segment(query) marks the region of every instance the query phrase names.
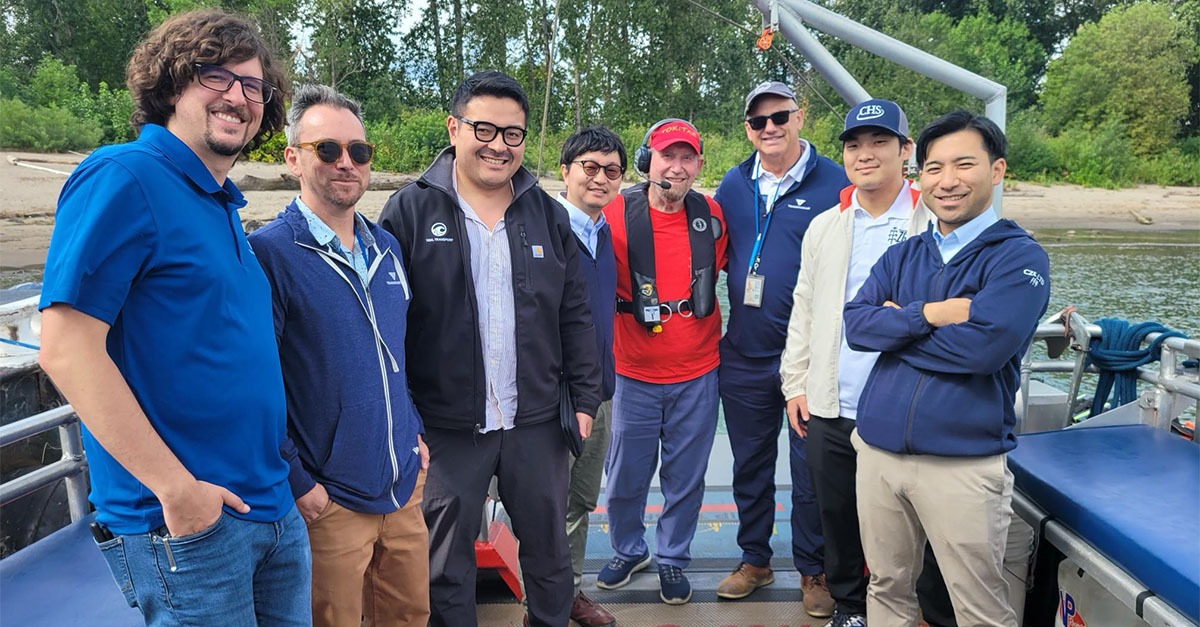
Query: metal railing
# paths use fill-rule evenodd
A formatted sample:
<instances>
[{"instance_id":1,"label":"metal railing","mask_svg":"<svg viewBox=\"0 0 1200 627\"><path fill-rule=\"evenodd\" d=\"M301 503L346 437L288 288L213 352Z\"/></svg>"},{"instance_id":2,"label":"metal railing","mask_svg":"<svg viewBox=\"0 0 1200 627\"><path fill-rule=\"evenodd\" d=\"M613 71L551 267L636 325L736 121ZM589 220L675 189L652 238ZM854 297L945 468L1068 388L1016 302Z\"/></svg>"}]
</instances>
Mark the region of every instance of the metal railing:
<instances>
[{"instance_id":1,"label":"metal railing","mask_svg":"<svg viewBox=\"0 0 1200 627\"><path fill-rule=\"evenodd\" d=\"M62 451L61 459L13 480L0 484L0 507L18 499L65 478L70 516L74 523L90 513L87 498L87 464L82 444L79 420L71 405L64 405L0 427L0 447L24 440L38 434L58 428Z\"/></svg>"},{"instance_id":2,"label":"metal railing","mask_svg":"<svg viewBox=\"0 0 1200 627\"><path fill-rule=\"evenodd\" d=\"M1138 366L1137 375L1139 380L1154 385L1153 391L1139 396L1140 422L1165 429L1191 405L1200 410L1200 376L1195 371L1186 373L1179 363L1182 359L1200 359L1200 340L1169 337L1161 344L1161 357L1157 364ZM1101 337L1101 328L1091 323L1076 312L1070 312L1070 325L1059 323L1040 324L1036 332L1034 344L1041 340L1067 342L1071 358L1033 359L1034 346L1029 347L1023 359L1021 371L1022 404L1028 409L1031 373L1071 373L1067 395L1068 400L1062 426L1068 427L1074 424L1075 403L1084 374L1097 374L1101 371L1094 366L1087 366L1087 354L1092 341ZM1161 334L1153 333L1145 337L1145 342L1154 342ZM1101 420L1091 426L1111 423Z\"/></svg>"}]
</instances>

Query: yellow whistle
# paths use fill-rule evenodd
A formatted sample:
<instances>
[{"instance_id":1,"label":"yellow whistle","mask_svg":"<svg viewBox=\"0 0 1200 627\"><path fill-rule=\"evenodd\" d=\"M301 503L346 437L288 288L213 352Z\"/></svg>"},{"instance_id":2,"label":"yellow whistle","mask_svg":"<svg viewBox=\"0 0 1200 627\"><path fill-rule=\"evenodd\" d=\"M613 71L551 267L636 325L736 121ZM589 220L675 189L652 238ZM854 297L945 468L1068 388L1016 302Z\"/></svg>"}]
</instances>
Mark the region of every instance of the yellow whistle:
<instances>
[{"instance_id":1,"label":"yellow whistle","mask_svg":"<svg viewBox=\"0 0 1200 627\"><path fill-rule=\"evenodd\" d=\"M657 324L652 328L652 332L657 333L661 333L663 329L662 325L661 324Z\"/></svg>"}]
</instances>

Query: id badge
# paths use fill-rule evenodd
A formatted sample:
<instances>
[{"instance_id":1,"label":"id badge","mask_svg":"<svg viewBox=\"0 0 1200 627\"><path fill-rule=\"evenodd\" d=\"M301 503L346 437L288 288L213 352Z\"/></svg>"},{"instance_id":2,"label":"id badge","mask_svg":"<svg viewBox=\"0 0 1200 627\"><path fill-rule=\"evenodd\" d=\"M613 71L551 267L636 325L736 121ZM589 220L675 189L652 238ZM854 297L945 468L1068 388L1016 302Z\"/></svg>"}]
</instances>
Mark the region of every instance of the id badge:
<instances>
[{"instance_id":1,"label":"id badge","mask_svg":"<svg viewBox=\"0 0 1200 627\"><path fill-rule=\"evenodd\" d=\"M749 273L747 277L744 298L744 305L754 307L761 307L765 280L765 276L753 273Z\"/></svg>"}]
</instances>

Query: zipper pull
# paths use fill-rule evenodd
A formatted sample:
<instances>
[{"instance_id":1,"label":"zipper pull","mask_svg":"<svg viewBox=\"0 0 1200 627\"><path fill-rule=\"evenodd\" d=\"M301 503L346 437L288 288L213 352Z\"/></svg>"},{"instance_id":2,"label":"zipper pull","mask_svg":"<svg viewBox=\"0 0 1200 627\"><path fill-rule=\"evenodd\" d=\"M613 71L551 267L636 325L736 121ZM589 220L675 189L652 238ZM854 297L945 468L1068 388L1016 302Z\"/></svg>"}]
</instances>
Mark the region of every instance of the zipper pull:
<instances>
[{"instance_id":1,"label":"zipper pull","mask_svg":"<svg viewBox=\"0 0 1200 627\"><path fill-rule=\"evenodd\" d=\"M474 426L473 435L473 446L477 446L477 437L481 431L483 427L479 424L477 422Z\"/></svg>"}]
</instances>

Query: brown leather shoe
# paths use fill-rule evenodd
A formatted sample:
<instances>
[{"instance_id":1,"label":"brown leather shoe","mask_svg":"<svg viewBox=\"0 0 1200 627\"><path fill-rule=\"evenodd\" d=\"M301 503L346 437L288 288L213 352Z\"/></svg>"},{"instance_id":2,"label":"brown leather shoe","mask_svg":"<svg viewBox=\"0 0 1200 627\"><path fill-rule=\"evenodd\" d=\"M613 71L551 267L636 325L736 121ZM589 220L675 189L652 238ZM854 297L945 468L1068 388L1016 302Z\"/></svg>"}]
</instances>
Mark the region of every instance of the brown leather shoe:
<instances>
[{"instance_id":1,"label":"brown leather shoe","mask_svg":"<svg viewBox=\"0 0 1200 627\"><path fill-rule=\"evenodd\" d=\"M801 584L803 607L810 616L820 618L830 617L833 613L835 605L827 587L824 572L816 575L803 575Z\"/></svg>"},{"instance_id":2,"label":"brown leather shoe","mask_svg":"<svg viewBox=\"0 0 1200 627\"><path fill-rule=\"evenodd\" d=\"M616 623L616 618L599 604L580 591L574 598L570 612L570 619L576 622L583 627L613 627Z\"/></svg>"},{"instance_id":3,"label":"brown leather shoe","mask_svg":"<svg viewBox=\"0 0 1200 627\"><path fill-rule=\"evenodd\" d=\"M735 570L721 581L717 589L717 597L725 599L740 599L749 595L757 589L775 582L772 569L768 567L758 567L742 562Z\"/></svg>"}]
</instances>

